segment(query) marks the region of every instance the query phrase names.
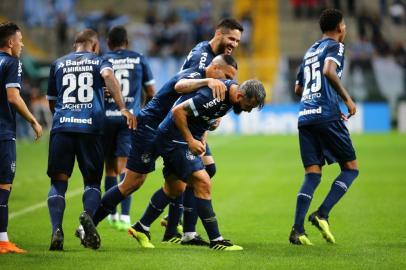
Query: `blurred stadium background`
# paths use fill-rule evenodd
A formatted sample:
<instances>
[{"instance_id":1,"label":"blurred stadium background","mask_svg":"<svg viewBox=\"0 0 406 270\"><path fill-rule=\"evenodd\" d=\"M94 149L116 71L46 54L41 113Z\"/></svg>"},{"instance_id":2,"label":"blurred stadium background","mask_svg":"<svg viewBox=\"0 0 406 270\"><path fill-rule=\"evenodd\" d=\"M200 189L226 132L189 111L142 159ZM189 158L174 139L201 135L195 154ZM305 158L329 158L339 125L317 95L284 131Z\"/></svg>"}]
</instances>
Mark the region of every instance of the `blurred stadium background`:
<instances>
[{"instance_id":1,"label":"blurred stadium background","mask_svg":"<svg viewBox=\"0 0 406 270\"><path fill-rule=\"evenodd\" d=\"M45 126L49 127L50 121L45 94L50 62L71 50L72 40L75 32L89 26L99 32L103 49L106 50L105 37L109 28L114 25L123 24L128 28L131 39L131 48L148 56L157 82L157 89L170 77L177 72L189 50L198 42L212 38L214 25L223 17L234 17L240 20L245 29L240 46L235 52L239 65L239 81L251 78L258 78L266 84L269 104L263 112L245 116L238 120L230 116L224 122L218 133L296 133L296 99L292 90L299 61L307 48L320 37L317 16L323 8L333 6L343 10L347 24L346 55L344 82L359 106L359 112L355 120L350 121L350 130L358 132L387 132L394 128L406 133L406 103L401 102L406 99L406 13L403 1L367 0L350 1L306 0L279 1L275 0L152 0L126 1L101 0L96 2L89 0L5 0L0 2L0 20L14 20L22 26L26 46L22 59L25 75L23 93L26 100ZM18 128L20 137L28 137L30 130L22 121Z\"/></svg>"},{"instance_id":2,"label":"blurred stadium background","mask_svg":"<svg viewBox=\"0 0 406 270\"><path fill-rule=\"evenodd\" d=\"M70 51L74 33L86 27L91 27L99 31L104 49L106 32L112 25L125 24L131 36L131 48L148 56L159 89L166 80L177 72L190 49L198 42L212 38L214 25L223 17L235 17L241 21L245 29L239 48L234 53L239 65L238 81L256 77L265 83L268 93L267 105L262 111L243 115L238 119L232 115L225 118L217 132L229 136L210 136L210 142L218 168L214 184L215 208L224 234L246 249L242 254L216 254L196 248L170 247L158 243L163 232L157 223L152 228L153 242L157 243L158 251L142 251L129 237L112 229L104 222L100 226L103 243L101 252L84 251L72 234L77 225L77 218L81 211L80 197L83 188L77 168L70 182L64 222L66 252L56 254L47 251L50 237L48 211L45 204L50 182L46 178L47 142L46 136L38 144L31 144L31 131L24 121L18 121L18 150L17 173L10 202L10 236L30 253L17 259L12 256L0 257L0 269L71 269L80 265L82 269L93 268L95 260L99 269L127 268L162 269L163 265L170 269L319 269L323 267L347 269L406 269L405 201L405 170L406 132L406 12L402 1L369 0L278 0L97 0L1 0L0 5L0 21L11 20L21 25L25 45L23 57L24 79L22 95L45 127L50 128L50 114L45 96L50 63L56 58ZM344 82L358 105L358 114L349 121L361 169L360 178L337 209L332 221L339 245L332 247L325 245L313 228L307 229L316 246L310 249L297 248L288 244L288 236L293 217L296 194L303 178L297 139L297 100L293 93L293 86L298 65L306 49L321 36L318 24L320 9L334 6L343 10L347 24L346 55ZM162 183L160 169L163 165L159 163L158 170L150 176L150 180L133 198L132 221L141 215L149 197ZM312 207L321 202L338 170L338 166L329 166L323 173L324 180L319 189Z\"/></svg>"}]
</instances>

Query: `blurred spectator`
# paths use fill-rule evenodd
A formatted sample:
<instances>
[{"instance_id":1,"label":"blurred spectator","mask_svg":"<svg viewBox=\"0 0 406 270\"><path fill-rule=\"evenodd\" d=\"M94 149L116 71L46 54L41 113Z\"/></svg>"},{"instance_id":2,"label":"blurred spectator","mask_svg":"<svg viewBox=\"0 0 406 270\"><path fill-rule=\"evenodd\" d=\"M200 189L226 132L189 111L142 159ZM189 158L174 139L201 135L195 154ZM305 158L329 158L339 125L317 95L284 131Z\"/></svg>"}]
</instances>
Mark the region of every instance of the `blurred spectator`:
<instances>
[{"instance_id":1,"label":"blurred spectator","mask_svg":"<svg viewBox=\"0 0 406 270\"><path fill-rule=\"evenodd\" d=\"M303 16L303 12L306 12L306 17L311 18L315 16L318 16L318 11L323 4L324 1L318 0L291 0L291 4L293 8L295 18L299 18Z\"/></svg>"},{"instance_id":2,"label":"blurred spectator","mask_svg":"<svg viewBox=\"0 0 406 270\"><path fill-rule=\"evenodd\" d=\"M399 25L401 25L403 22L405 14L405 7L404 3L400 0L395 0L389 8L389 14L394 24Z\"/></svg>"},{"instance_id":3,"label":"blurred spectator","mask_svg":"<svg viewBox=\"0 0 406 270\"><path fill-rule=\"evenodd\" d=\"M357 41L350 44L349 47L350 65L349 67L350 73L349 79L355 87L361 80L364 87L366 93L359 93L351 92L359 100L375 100L373 101L383 100L383 98L379 91L378 86L374 72L373 68L372 61L374 54L374 49L372 44L366 36L362 36ZM358 88L356 86L354 90Z\"/></svg>"},{"instance_id":4,"label":"blurred spectator","mask_svg":"<svg viewBox=\"0 0 406 270\"><path fill-rule=\"evenodd\" d=\"M240 22L244 29L244 31L241 38L240 45L242 50L244 54L251 55L252 53L252 38L253 24L253 20L250 13L246 12L242 17Z\"/></svg>"},{"instance_id":5,"label":"blurred spectator","mask_svg":"<svg viewBox=\"0 0 406 270\"><path fill-rule=\"evenodd\" d=\"M43 127L45 129L50 129L52 124L52 116L50 112L48 102L45 96L46 95L41 95L40 89L37 87L32 87L31 90L31 109L33 113L33 114L39 122Z\"/></svg>"},{"instance_id":6,"label":"blurred spectator","mask_svg":"<svg viewBox=\"0 0 406 270\"><path fill-rule=\"evenodd\" d=\"M403 69L403 92L400 98L403 100L406 100L406 43L403 43L399 41L395 44L394 48L394 52L393 50L395 60L398 65Z\"/></svg>"}]
</instances>

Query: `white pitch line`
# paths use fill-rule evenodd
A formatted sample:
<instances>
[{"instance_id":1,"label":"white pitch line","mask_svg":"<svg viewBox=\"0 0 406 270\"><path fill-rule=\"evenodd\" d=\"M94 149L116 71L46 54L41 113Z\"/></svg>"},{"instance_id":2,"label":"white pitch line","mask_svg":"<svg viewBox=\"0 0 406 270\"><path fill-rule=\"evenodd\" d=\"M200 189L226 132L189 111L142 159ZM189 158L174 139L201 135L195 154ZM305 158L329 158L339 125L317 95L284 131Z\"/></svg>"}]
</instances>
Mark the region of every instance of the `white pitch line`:
<instances>
[{"instance_id":1,"label":"white pitch line","mask_svg":"<svg viewBox=\"0 0 406 270\"><path fill-rule=\"evenodd\" d=\"M24 208L18 211L9 214L9 220L36 210L45 207L47 207L47 201L44 201L33 205L29 207ZM80 188L76 189L67 193L66 192L65 199L68 199L74 197L83 193L83 188Z\"/></svg>"}]
</instances>

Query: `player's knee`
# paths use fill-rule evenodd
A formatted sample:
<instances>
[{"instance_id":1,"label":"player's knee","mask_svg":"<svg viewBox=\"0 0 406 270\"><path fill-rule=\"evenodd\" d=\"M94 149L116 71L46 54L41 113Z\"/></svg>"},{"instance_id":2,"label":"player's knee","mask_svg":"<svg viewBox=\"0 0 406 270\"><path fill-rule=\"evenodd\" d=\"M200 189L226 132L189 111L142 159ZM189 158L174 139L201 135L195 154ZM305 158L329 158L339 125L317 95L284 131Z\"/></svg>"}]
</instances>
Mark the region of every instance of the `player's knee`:
<instances>
[{"instance_id":1,"label":"player's knee","mask_svg":"<svg viewBox=\"0 0 406 270\"><path fill-rule=\"evenodd\" d=\"M196 196L200 198L206 198L211 197L211 182L208 178L207 180L203 180L195 181L193 186L194 190Z\"/></svg>"},{"instance_id":2,"label":"player's knee","mask_svg":"<svg viewBox=\"0 0 406 270\"><path fill-rule=\"evenodd\" d=\"M211 177L209 178L213 178L216 173L216 167L215 163L211 163L213 164L209 164L205 166L205 169L208 174Z\"/></svg>"},{"instance_id":3,"label":"player's knee","mask_svg":"<svg viewBox=\"0 0 406 270\"><path fill-rule=\"evenodd\" d=\"M0 184L0 189L7 190L7 191L11 191L12 185L13 184Z\"/></svg>"},{"instance_id":4,"label":"player's knee","mask_svg":"<svg viewBox=\"0 0 406 270\"><path fill-rule=\"evenodd\" d=\"M143 184L145 181L146 177L145 175L137 174L126 174L126 175L122 182L119 183L119 188L121 192L122 192L124 196L128 196L129 195L140 188Z\"/></svg>"},{"instance_id":5,"label":"player's knee","mask_svg":"<svg viewBox=\"0 0 406 270\"><path fill-rule=\"evenodd\" d=\"M357 169L343 169L341 172L342 178L341 180L345 183L348 188L358 176L359 174L359 170Z\"/></svg>"}]
</instances>

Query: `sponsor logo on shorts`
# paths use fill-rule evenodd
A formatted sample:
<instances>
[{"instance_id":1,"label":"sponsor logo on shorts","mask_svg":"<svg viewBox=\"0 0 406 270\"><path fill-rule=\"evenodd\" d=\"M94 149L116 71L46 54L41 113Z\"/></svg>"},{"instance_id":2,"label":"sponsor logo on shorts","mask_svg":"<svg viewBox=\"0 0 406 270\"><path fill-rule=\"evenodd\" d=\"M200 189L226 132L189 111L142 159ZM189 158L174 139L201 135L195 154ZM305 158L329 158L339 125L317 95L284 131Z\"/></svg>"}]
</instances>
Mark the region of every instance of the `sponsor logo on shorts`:
<instances>
[{"instance_id":1,"label":"sponsor logo on shorts","mask_svg":"<svg viewBox=\"0 0 406 270\"><path fill-rule=\"evenodd\" d=\"M16 169L16 162L14 161L12 161L10 167L12 172L15 173Z\"/></svg>"},{"instance_id":2,"label":"sponsor logo on shorts","mask_svg":"<svg viewBox=\"0 0 406 270\"><path fill-rule=\"evenodd\" d=\"M143 163L149 163L151 160L151 155L152 157L151 153L147 152L145 154L144 152L141 156L141 159Z\"/></svg>"},{"instance_id":3,"label":"sponsor logo on shorts","mask_svg":"<svg viewBox=\"0 0 406 270\"><path fill-rule=\"evenodd\" d=\"M188 149L185 154L186 154L186 158L189 160L193 160L197 157L193 154L192 153L189 149Z\"/></svg>"}]
</instances>

